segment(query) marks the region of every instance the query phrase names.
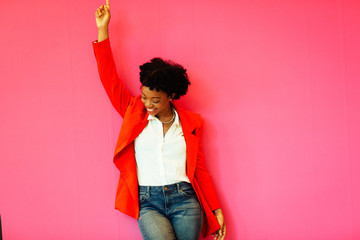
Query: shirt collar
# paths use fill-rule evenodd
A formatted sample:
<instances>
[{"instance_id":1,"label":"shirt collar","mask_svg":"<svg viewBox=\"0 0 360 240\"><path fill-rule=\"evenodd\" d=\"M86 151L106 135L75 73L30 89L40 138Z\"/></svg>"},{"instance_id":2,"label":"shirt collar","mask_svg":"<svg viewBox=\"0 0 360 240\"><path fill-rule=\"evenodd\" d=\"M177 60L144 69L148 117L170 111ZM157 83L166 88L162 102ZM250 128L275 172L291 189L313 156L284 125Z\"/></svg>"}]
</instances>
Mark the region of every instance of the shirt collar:
<instances>
[{"instance_id":1,"label":"shirt collar","mask_svg":"<svg viewBox=\"0 0 360 240\"><path fill-rule=\"evenodd\" d=\"M176 110L175 109L174 107L173 109L175 113L175 117L174 122L173 124L179 126L180 126L180 123L178 114ZM149 120L156 120L160 122L160 120L156 117L149 114L148 119Z\"/></svg>"}]
</instances>

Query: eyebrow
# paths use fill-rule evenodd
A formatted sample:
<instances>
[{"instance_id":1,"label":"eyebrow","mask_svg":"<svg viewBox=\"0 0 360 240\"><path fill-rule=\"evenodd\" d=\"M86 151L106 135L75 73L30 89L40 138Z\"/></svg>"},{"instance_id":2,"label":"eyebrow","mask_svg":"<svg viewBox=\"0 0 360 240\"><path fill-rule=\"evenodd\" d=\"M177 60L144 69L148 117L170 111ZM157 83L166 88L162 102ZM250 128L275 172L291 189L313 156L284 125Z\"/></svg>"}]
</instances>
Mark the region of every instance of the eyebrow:
<instances>
[{"instance_id":1,"label":"eyebrow","mask_svg":"<svg viewBox=\"0 0 360 240\"><path fill-rule=\"evenodd\" d=\"M160 100L160 97L151 97L154 98L159 98ZM143 92L141 93L145 96L146 96Z\"/></svg>"}]
</instances>

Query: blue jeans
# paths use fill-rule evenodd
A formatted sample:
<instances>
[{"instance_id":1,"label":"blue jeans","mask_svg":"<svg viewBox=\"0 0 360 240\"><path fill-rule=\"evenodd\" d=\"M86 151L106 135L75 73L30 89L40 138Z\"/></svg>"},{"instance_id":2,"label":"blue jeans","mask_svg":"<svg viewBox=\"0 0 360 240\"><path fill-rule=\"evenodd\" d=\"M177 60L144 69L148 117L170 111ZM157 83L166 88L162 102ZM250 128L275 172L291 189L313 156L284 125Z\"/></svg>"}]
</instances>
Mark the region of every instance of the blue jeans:
<instances>
[{"instance_id":1,"label":"blue jeans","mask_svg":"<svg viewBox=\"0 0 360 240\"><path fill-rule=\"evenodd\" d=\"M184 182L180 182L174 184L162 186L139 186L139 198L140 214L138 224L141 234L144 240L171 240L175 239L180 240L198 240L200 236L203 220L203 213L195 192L190 183Z\"/></svg>"}]
</instances>

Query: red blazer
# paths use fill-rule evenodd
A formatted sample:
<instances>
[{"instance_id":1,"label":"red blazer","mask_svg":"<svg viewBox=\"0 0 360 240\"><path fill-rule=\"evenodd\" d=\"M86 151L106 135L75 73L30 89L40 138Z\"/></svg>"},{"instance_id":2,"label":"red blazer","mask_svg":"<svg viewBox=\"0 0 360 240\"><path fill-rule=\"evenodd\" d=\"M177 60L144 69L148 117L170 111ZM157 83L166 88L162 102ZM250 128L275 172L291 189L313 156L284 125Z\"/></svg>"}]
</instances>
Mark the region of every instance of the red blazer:
<instances>
[{"instance_id":1,"label":"red blazer","mask_svg":"<svg viewBox=\"0 0 360 240\"><path fill-rule=\"evenodd\" d=\"M148 123L148 114L141 100L141 96L133 97L120 81L117 73L111 50L109 38L101 42L92 42L101 81L112 104L122 117L123 121L117 142L113 159L114 163L119 170L120 174L116 195L115 208L124 213L136 219L140 218L139 217L138 185L136 163L134 151L134 140L142 131ZM186 144L187 153L186 168L187 175L195 191L204 212L204 222L202 232L204 237L213 233L221 227L212 211L220 208L220 204L216 195L214 187L209 174L205 166L203 155L201 151L200 140L202 129L202 119L200 115L185 110L175 105L175 108L178 113L182 127Z\"/></svg>"}]
</instances>

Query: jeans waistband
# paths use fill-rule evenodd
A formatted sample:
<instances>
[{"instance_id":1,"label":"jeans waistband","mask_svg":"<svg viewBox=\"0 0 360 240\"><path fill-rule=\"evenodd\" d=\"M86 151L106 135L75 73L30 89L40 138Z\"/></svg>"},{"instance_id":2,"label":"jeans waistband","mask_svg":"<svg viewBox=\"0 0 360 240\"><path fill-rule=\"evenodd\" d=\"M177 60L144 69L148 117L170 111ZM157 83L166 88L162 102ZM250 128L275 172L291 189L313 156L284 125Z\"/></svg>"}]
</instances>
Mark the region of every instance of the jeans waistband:
<instances>
[{"instance_id":1,"label":"jeans waistband","mask_svg":"<svg viewBox=\"0 0 360 240\"><path fill-rule=\"evenodd\" d=\"M192 188L192 186L190 183L186 182L180 182L176 183L167 185L159 186L139 186L139 192L150 192L154 191L158 192L162 191L173 192L178 192L183 188Z\"/></svg>"}]
</instances>

